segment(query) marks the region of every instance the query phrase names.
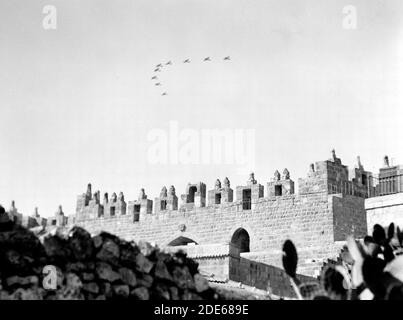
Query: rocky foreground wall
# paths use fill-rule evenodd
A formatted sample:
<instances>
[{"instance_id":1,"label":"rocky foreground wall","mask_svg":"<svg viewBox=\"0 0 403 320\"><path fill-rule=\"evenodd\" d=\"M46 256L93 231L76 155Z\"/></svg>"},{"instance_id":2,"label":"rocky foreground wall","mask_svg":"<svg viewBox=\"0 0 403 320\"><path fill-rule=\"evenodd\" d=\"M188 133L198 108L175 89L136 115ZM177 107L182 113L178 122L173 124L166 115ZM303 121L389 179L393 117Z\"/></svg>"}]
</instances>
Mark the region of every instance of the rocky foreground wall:
<instances>
[{"instance_id":1,"label":"rocky foreground wall","mask_svg":"<svg viewBox=\"0 0 403 320\"><path fill-rule=\"evenodd\" d=\"M104 300L108 299L163 300L270 299L269 293L261 294L229 290L219 287L211 288L208 281L199 273L198 263L183 252L167 253L146 242L135 243L123 240L107 232L92 236L83 228L74 227L70 230L63 228L47 228L39 227L34 230L29 230L9 220L0 214L0 275L0 300L72 300Z\"/></svg>"},{"instance_id":2,"label":"rocky foreground wall","mask_svg":"<svg viewBox=\"0 0 403 320\"><path fill-rule=\"evenodd\" d=\"M94 299L98 300L127 298L141 300L150 299L159 300L220 299L219 295L209 287L208 281L199 274L197 263L180 252L173 254L164 253L147 243L137 244L125 241L111 234L103 232L93 237L84 229L77 227L73 228L68 234L45 234L38 237L34 233L11 222L0 223L0 300L9 299L27 299L31 300L52 299Z\"/></svg>"}]
</instances>

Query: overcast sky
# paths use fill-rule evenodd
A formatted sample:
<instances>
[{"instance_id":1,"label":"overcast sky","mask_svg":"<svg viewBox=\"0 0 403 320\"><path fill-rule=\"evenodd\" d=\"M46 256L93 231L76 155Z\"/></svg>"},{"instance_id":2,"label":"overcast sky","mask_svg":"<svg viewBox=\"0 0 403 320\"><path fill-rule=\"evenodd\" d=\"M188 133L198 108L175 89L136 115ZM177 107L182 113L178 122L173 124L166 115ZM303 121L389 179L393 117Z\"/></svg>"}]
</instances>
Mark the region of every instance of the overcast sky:
<instances>
[{"instance_id":1,"label":"overcast sky","mask_svg":"<svg viewBox=\"0 0 403 320\"><path fill-rule=\"evenodd\" d=\"M13 198L20 212L31 214L36 205L43 216L53 215L60 203L66 214L75 213L76 195L85 192L88 181L103 192L123 191L127 201L136 199L140 188L144 187L150 199L158 196L162 186L174 184L179 197L188 182L204 181L211 190L216 178L229 177L233 188L246 182L248 174L240 173L238 164L153 164L147 156L150 146L147 135L157 129L168 131L170 120L178 124L179 130L192 129L197 133L207 129L255 130L254 165L255 179L265 185L277 168L280 172L287 166L294 181L306 175L310 163L328 159L332 147L345 164L353 166L359 154L366 169L377 172L386 153L397 163L403 163L403 108L403 4L402 0L329 1L307 0L280 1L202 0L151 1L147 0L72 0L66 1L0 0L0 202L8 208ZM45 30L42 25L44 5L54 5L57 10L57 30ZM348 4L357 8L357 29L343 29L343 8ZM170 60L174 63L157 73L163 86L157 87L151 79L155 65ZM188 65L181 62L187 58L192 60ZM222 60L230 54L231 61ZM201 61L211 55L211 61Z\"/></svg>"}]
</instances>

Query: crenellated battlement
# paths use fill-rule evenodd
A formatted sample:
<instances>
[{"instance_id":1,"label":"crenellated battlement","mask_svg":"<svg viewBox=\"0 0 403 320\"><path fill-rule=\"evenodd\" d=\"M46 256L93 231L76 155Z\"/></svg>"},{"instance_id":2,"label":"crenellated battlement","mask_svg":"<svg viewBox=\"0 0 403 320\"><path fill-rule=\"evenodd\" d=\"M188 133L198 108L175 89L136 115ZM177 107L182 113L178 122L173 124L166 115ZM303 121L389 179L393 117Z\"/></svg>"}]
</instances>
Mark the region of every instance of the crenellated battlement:
<instances>
[{"instance_id":1,"label":"crenellated battlement","mask_svg":"<svg viewBox=\"0 0 403 320\"><path fill-rule=\"evenodd\" d=\"M222 181L224 181L223 188L219 179L216 180L214 189L208 191L208 204L211 206L219 205L227 203L232 203L233 201L233 189L230 188L230 182L228 178L227 177Z\"/></svg>"},{"instance_id":2,"label":"crenellated battlement","mask_svg":"<svg viewBox=\"0 0 403 320\"><path fill-rule=\"evenodd\" d=\"M19 212L15 205L15 201L13 200L10 207L8 211L5 211L3 219L6 219L24 227L29 228L33 228L41 226L44 227L50 227L52 226L61 227L65 226L69 224L74 224L75 220L75 216L71 216L67 217L64 213L61 204L58 208L53 217L45 218L40 215L37 207L35 207L34 212L30 215L25 215Z\"/></svg>"},{"instance_id":3,"label":"crenellated battlement","mask_svg":"<svg viewBox=\"0 0 403 320\"><path fill-rule=\"evenodd\" d=\"M180 204L174 186L170 186L169 190L164 186L161 191L159 197L155 197L154 201L148 198L142 188L137 199L126 203L122 191L118 196L114 192L109 200L108 193L105 193L101 204L99 191L92 193L92 185L88 184L87 191L77 198L76 220L87 220L120 216L127 214L133 216L132 223L139 222L148 215L160 215L173 211L188 212L197 208L212 207L219 207L233 203L239 206L244 210L252 210L259 199L277 199L295 194L295 183L290 177L290 171L285 167L281 173L276 169L272 178L266 184L266 191L263 185L258 183L253 173L251 173L245 185L235 187L236 201L234 197L234 191L227 176L223 181L223 185L218 178L211 190L206 191L206 184L202 182L188 183L184 192L180 197ZM373 185L372 173L365 170L359 158L356 166L350 172L347 166L342 164L341 159L337 157L333 149L330 159L311 164L306 178L302 178L298 180L299 187L298 194L303 195L323 193L327 195L334 194L352 195L365 198L371 195L375 189Z\"/></svg>"},{"instance_id":4,"label":"crenellated battlement","mask_svg":"<svg viewBox=\"0 0 403 320\"><path fill-rule=\"evenodd\" d=\"M184 193L178 196L174 186L163 186L159 195L151 200L142 188L137 199L126 202L122 193L112 195L111 200L106 193L102 204L99 200L99 191L94 193L89 184L86 192L78 197L75 223L86 228L91 232L104 231L112 232L129 240L137 241L142 240L154 242L164 248L176 246L194 251L204 271L235 280L237 273L243 274L238 264L243 254L253 257L254 262L281 267L281 255L279 251L283 242L289 238L300 248L304 248L300 255L305 262L302 270L305 275L314 276L324 261L339 253L341 241L351 234L358 238L367 235L367 227L364 199L370 195L373 188L372 173L365 171L359 158L357 165L351 170L338 158L333 149L330 159L310 165L306 177L298 180L298 193L288 169L274 170L273 176L263 183L259 183L252 172L244 185L231 187L229 178L216 179L209 190L204 182L188 183L184 189ZM224 256L217 257L213 248L223 248ZM238 253L234 255L231 248L236 248Z\"/></svg>"},{"instance_id":5,"label":"crenellated battlement","mask_svg":"<svg viewBox=\"0 0 403 320\"><path fill-rule=\"evenodd\" d=\"M184 209L188 209L205 207L206 205L206 185L202 182L191 184L190 182L186 187L185 193L181 195L181 199L182 203L181 208Z\"/></svg>"},{"instance_id":6,"label":"crenellated battlement","mask_svg":"<svg viewBox=\"0 0 403 320\"><path fill-rule=\"evenodd\" d=\"M298 180L299 190L299 194L306 194L318 192L324 192L328 194L339 194L352 195L365 198L372 196L375 192L375 188L373 184L373 177L371 172L365 170L361 162L360 157L357 157L357 164L353 169L349 171L348 167L342 164L341 159L336 157L335 150L332 150L331 157L329 160L317 162L310 165L307 178Z\"/></svg>"},{"instance_id":7,"label":"crenellated battlement","mask_svg":"<svg viewBox=\"0 0 403 320\"><path fill-rule=\"evenodd\" d=\"M178 198L176 195L175 187L172 184L168 192L165 186L162 189L159 198L155 198L154 202L155 204L155 213L158 213L166 211L166 210L171 211L178 210Z\"/></svg>"},{"instance_id":8,"label":"crenellated battlement","mask_svg":"<svg viewBox=\"0 0 403 320\"><path fill-rule=\"evenodd\" d=\"M139 195L137 200L131 201L129 203L129 208L128 212L133 215L133 222L137 222L141 219L146 215L152 213L153 201L149 199L145 193L145 189L144 191L143 187L140 191Z\"/></svg>"}]
</instances>

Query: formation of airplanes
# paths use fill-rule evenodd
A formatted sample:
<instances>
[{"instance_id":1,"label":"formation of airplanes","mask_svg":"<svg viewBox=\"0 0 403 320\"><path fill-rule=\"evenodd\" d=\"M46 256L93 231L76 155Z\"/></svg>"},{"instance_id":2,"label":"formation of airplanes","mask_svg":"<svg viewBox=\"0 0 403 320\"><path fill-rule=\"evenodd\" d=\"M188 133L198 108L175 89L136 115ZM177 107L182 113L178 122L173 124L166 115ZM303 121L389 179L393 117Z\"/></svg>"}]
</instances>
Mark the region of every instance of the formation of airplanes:
<instances>
[{"instance_id":1,"label":"formation of airplanes","mask_svg":"<svg viewBox=\"0 0 403 320\"><path fill-rule=\"evenodd\" d=\"M165 66L169 66L173 64L174 63L170 60L164 63L159 63L155 66L154 71L154 73L159 72L161 72L161 69ZM151 78L151 80L155 80L158 81L154 83L155 86L162 86L162 83L160 82L157 80L159 80L158 76L157 75L153 75ZM212 61L212 57L208 56L203 59L203 62L207 62ZM191 59L189 58L187 58L182 62L186 64L191 63ZM229 61L231 60L230 56L226 56L222 59L225 61ZM166 92L164 92L160 95L165 96L169 94Z\"/></svg>"}]
</instances>

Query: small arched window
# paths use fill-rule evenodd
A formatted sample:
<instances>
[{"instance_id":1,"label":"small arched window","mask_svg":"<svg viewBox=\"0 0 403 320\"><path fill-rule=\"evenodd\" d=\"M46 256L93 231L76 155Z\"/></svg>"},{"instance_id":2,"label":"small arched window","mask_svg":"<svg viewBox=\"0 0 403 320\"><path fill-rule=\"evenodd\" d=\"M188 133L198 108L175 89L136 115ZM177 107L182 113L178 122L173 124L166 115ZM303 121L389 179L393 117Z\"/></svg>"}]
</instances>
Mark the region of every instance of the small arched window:
<instances>
[{"instance_id":1,"label":"small arched window","mask_svg":"<svg viewBox=\"0 0 403 320\"><path fill-rule=\"evenodd\" d=\"M197 191L197 190L196 186L193 186L189 188L188 201L188 203L194 203L195 199L195 194Z\"/></svg>"}]
</instances>

